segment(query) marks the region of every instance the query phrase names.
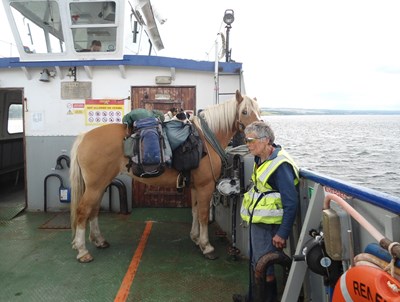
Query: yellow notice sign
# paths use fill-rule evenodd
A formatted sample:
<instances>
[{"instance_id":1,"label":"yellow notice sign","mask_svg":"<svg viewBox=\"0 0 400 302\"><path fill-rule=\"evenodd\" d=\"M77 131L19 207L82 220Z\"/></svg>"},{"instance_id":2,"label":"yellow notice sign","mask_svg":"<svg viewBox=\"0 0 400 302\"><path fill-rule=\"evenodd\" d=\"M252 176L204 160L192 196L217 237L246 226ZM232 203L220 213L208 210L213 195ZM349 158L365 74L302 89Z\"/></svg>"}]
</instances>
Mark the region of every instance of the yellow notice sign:
<instances>
[{"instance_id":1,"label":"yellow notice sign","mask_svg":"<svg viewBox=\"0 0 400 302\"><path fill-rule=\"evenodd\" d=\"M98 125L116 123L122 123L122 119L124 115L124 100L99 99L86 99L85 102L85 119L86 125Z\"/></svg>"}]
</instances>

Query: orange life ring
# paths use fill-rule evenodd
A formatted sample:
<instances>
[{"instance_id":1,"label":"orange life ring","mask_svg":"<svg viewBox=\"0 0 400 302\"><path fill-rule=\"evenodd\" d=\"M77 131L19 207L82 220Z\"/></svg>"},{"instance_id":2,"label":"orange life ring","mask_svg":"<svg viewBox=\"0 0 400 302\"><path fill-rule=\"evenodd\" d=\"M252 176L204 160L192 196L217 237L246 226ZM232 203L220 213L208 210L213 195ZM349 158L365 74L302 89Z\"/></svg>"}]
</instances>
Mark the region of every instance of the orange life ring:
<instances>
[{"instance_id":1,"label":"orange life ring","mask_svg":"<svg viewBox=\"0 0 400 302\"><path fill-rule=\"evenodd\" d=\"M337 282L335 287L332 301L335 302L358 301L375 301L400 302L400 282L384 271L375 267L365 266L357 266L351 268L344 273Z\"/></svg>"}]
</instances>

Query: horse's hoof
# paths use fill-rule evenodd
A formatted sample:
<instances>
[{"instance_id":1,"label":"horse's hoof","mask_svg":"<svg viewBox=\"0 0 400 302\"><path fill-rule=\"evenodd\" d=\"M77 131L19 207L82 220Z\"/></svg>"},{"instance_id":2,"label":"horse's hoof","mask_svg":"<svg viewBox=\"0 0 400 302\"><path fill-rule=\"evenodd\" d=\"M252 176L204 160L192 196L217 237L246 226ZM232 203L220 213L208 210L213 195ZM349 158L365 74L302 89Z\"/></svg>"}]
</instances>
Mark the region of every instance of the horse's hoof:
<instances>
[{"instance_id":1,"label":"horse's hoof","mask_svg":"<svg viewBox=\"0 0 400 302\"><path fill-rule=\"evenodd\" d=\"M78 259L79 262L82 263L88 263L94 260L94 259L89 253L87 254L86 254Z\"/></svg>"},{"instance_id":2,"label":"horse's hoof","mask_svg":"<svg viewBox=\"0 0 400 302\"><path fill-rule=\"evenodd\" d=\"M210 260L214 260L218 258L218 255L213 251L208 253L202 254L204 255L206 259Z\"/></svg>"},{"instance_id":3,"label":"horse's hoof","mask_svg":"<svg viewBox=\"0 0 400 302\"><path fill-rule=\"evenodd\" d=\"M98 244L97 248L102 249L109 248L110 246L110 244L106 241L102 242L99 246Z\"/></svg>"}]
</instances>

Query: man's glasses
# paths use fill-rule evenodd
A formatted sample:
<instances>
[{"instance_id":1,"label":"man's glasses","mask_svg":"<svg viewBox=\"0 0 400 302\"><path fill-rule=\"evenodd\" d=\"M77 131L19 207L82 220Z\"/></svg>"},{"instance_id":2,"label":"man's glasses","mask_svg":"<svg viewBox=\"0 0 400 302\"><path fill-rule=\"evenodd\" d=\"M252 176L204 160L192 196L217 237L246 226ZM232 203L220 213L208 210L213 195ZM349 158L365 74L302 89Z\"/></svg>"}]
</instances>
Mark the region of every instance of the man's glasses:
<instances>
[{"instance_id":1,"label":"man's glasses","mask_svg":"<svg viewBox=\"0 0 400 302\"><path fill-rule=\"evenodd\" d=\"M261 137L259 138L246 138L244 139L246 144L251 144L257 141L258 140L263 139L261 138L265 138L266 137Z\"/></svg>"}]
</instances>

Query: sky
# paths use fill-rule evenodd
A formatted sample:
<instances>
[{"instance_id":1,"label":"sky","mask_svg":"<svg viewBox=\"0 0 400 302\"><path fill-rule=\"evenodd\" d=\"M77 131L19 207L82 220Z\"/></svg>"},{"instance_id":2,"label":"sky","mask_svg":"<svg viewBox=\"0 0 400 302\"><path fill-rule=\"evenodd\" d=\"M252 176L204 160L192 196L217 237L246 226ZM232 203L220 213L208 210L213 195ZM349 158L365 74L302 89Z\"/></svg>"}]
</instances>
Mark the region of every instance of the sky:
<instances>
[{"instance_id":1,"label":"sky","mask_svg":"<svg viewBox=\"0 0 400 302\"><path fill-rule=\"evenodd\" d=\"M184 0L152 0L153 6L162 17L168 20L159 27L165 49L157 52L157 55L189 59L215 61L215 41L221 42L221 33L226 34L226 29L222 19L226 9L233 9L235 18L230 33L231 60L243 63L243 69L247 96L256 97L262 107L285 108L369 110L400 110L400 0L337 0L333 1L315 0L217 0L188 1ZM0 22L2 30L0 43L6 39L4 9L0 6Z\"/></svg>"}]
</instances>

